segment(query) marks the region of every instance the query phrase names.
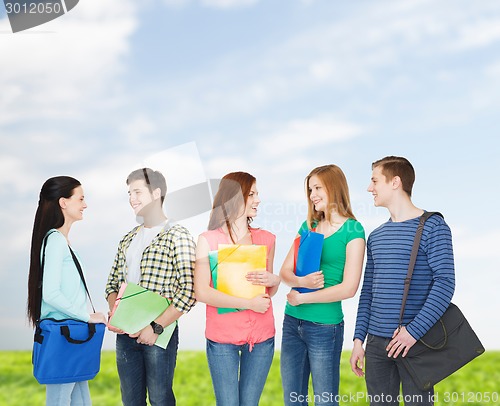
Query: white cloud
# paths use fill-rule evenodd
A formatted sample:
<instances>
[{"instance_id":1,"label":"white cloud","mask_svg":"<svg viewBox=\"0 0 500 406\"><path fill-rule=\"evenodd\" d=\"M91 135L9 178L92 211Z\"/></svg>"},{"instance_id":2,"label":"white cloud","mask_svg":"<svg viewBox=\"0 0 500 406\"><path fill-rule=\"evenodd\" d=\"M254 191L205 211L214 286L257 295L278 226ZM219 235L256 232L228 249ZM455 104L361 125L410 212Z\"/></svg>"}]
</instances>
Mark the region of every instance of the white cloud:
<instances>
[{"instance_id":1,"label":"white cloud","mask_svg":"<svg viewBox=\"0 0 500 406\"><path fill-rule=\"evenodd\" d=\"M208 7L224 9L244 7L248 7L254 5L261 0L201 0L201 4Z\"/></svg>"},{"instance_id":2,"label":"white cloud","mask_svg":"<svg viewBox=\"0 0 500 406\"><path fill-rule=\"evenodd\" d=\"M348 141L362 135L364 129L359 125L347 121L337 120L324 116L311 117L313 118L295 119L284 122L271 122L260 124L258 129L249 134L246 130L236 142L231 142L228 134L225 139L221 136L212 136L211 144L202 144L201 149L207 174L211 177L219 177L233 171L247 171L256 177L263 202L277 201L292 202L302 202L304 198L304 178L314 166L330 163L334 160L333 156L342 156L341 148L348 148ZM323 163L325 147L336 153L328 154ZM311 162L313 156L317 158Z\"/></svg>"},{"instance_id":3,"label":"white cloud","mask_svg":"<svg viewBox=\"0 0 500 406\"><path fill-rule=\"evenodd\" d=\"M459 30L456 42L452 48L460 51L470 49L484 47L488 46L496 42L500 41L500 17L491 16L484 20L475 22L471 22L468 24L464 24Z\"/></svg>"},{"instance_id":4,"label":"white cloud","mask_svg":"<svg viewBox=\"0 0 500 406\"><path fill-rule=\"evenodd\" d=\"M223 10L228 9L240 8L245 7L249 7L256 4L261 0L199 0L199 3L203 6L208 8L221 9ZM185 7L192 4L196 0L163 0L163 2L167 7L176 8L180 8Z\"/></svg>"},{"instance_id":5,"label":"white cloud","mask_svg":"<svg viewBox=\"0 0 500 406\"><path fill-rule=\"evenodd\" d=\"M498 249L498 243L500 240L500 230L494 230L475 236L470 232L465 233L461 232L455 232L455 228L451 228L454 232L454 253L457 260L464 260L469 259L493 261L497 264L500 260L500 252ZM461 230L458 226L457 229Z\"/></svg>"},{"instance_id":6,"label":"white cloud","mask_svg":"<svg viewBox=\"0 0 500 406\"><path fill-rule=\"evenodd\" d=\"M189 0L163 0L163 2L167 7L176 8L180 8L185 6L191 3L191 1Z\"/></svg>"},{"instance_id":7,"label":"white cloud","mask_svg":"<svg viewBox=\"0 0 500 406\"><path fill-rule=\"evenodd\" d=\"M500 60L498 60L488 65L484 68L484 72L489 78L494 80L497 81L500 79Z\"/></svg>"},{"instance_id":8,"label":"white cloud","mask_svg":"<svg viewBox=\"0 0 500 406\"><path fill-rule=\"evenodd\" d=\"M25 165L21 159L16 157L2 154L0 157L0 173L5 174L9 174L10 176L5 176L0 177L0 188L4 189L8 189L19 192L21 187L22 188L26 187L23 182L20 182L16 175L20 175L23 174L26 180L30 177L28 173L27 175Z\"/></svg>"},{"instance_id":9,"label":"white cloud","mask_svg":"<svg viewBox=\"0 0 500 406\"><path fill-rule=\"evenodd\" d=\"M287 123L280 129L264 137L266 140L262 148L262 153L273 156L285 156L290 159L288 155L291 151L302 152L306 149L310 151L316 151L326 144L349 140L360 135L362 131L361 127L355 124L324 117L310 119L299 119L293 120Z\"/></svg>"},{"instance_id":10,"label":"white cloud","mask_svg":"<svg viewBox=\"0 0 500 406\"><path fill-rule=\"evenodd\" d=\"M189 82L169 84L168 111L161 122L173 128L181 128L197 119L208 122L236 114L243 116L264 112L270 106L284 101L293 102L325 89L347 91L363 86L378 93L381 100L401 91L401 84L412 92L427 85L430 80L439 80L435 75L421 76L416 65L414 71L407 61L414 58L424 65L429 61L447 54L459 52L459 44L468 43L467 47L491 44L499 40L496 26L500 26L499 4L485 3L484 8L464 2L445 2L438 7L431 1L410 1L401 3L384 1L383 6L367 4L363 13L346 14L342 20L319 23L315 26L299 30L285 40L271 39L258 52L243 50L224 55L196 77L191 76ZM447 75L446 79L452 85L461 81L463 77ZM473 39L472 33L483 26L486 30ZM399 74L388 76L388 70L395 70ZM484 9L491 12L491 16L485 15ZM157 91L150 88L149 96ZM442 72L448 71L444 66Z\"/></svg>"},{"instance_id":11,"label":"white cloud","mask_svg":"<svg viewBox=\"0 0 500 406\"><path fill-rule=\"evenodd\" d=\"M125 142L131 145L137 145L141 143L141 142L145 143L145 137L154 133L158 129L157 125L154 120L149 117L144 113L138 113L129 119L121 126L120 131L123 133Z\"/></svg>"},{"instance_id":12,"label":"white cloud","mask_svg":"<svg viewBox=\"0 0 500 406\"><path fill-rule=\"evenodd\" d=\"M0 87L7 90L0 97L1 124L20 122L28 115L30 119L43 118L63 120L72 117L82 117L87 109L107 95L113 87L113 80L122 70L121 60L128 50L128 39L137 25L134 13L134 3L128 0L112 0L104 2L96 0L89 0L82 2L67 14L42 26L20 33L3 36L0 46L2 57L2 74L0 78ZM1 20L0 29L8 29L8 20Z\"/></svg>"},{"instance_id":13,"label":"white cloud","mask_svg":"<svg viewBox=\"0 0 500 406\"><path fill-rule=\"evenodd\" d=\"M196 143L190 142L174 147L166 149L150 155L143 161L144 166L153 168L160 171L166 178L168 193L200 183L205 182L207 178L203 165L200 158Z\"/></svg>"},{"instance_id":14,"label":"white cloud","mask_svg":"<svg viewBox=\"0 0 500 406\"><path fill-rule=\"evenodd\" d=\"M233 151L231 155L224 156L224 159L221 159L222 154L218 154L209 158L208 159L205 164L208 176L215 179L220 178L229 172L240 171L245 171L253 174L255 168L250 157Z\"/></svg>"}]
</instances>

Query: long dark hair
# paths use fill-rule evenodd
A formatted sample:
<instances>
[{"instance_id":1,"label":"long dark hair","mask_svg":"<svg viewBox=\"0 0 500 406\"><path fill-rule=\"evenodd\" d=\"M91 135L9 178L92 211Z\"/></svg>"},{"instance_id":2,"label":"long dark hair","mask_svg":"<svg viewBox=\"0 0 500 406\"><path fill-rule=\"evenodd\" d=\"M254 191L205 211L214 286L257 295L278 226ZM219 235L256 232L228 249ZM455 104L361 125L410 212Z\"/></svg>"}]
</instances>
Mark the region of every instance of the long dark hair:
<instances>
[{"instance_id":1,"label":"long dark hair","mask_svg":"<svg viewBox=\"0 0 500 406\"><path fill-rule=\"evenodd\" d=\"M213 230L219 228L226 224L231 240L235 243L231 225L238 217L241 211L245 206L252 186L256 181L255 177L245 172L233 172L224 176L221 181L217 192L214 198L213 207L210 216L208 230ZM249 225L252 219L247 217L247 224Z\"/></svg>"},{"instance_id":2,"label":"long dark hair","mask_svg":"<svg viewBox=\"0 0 500 406\"><path fill-rule=\"evenodd\" d=\"M59 176L48 179L43 185L40 192L38 206L35 216L31 243L30 264L28 283L27 315L32 326L40 318L42 294L42 287L40 283L41 271L41 248L44 237L50 229L62 227L65 221L63 213L59 204L59 198L69 198L74 194L74 189L82 185L79 181L71 177L65 176Z\"/></svg>"}]
</instances>

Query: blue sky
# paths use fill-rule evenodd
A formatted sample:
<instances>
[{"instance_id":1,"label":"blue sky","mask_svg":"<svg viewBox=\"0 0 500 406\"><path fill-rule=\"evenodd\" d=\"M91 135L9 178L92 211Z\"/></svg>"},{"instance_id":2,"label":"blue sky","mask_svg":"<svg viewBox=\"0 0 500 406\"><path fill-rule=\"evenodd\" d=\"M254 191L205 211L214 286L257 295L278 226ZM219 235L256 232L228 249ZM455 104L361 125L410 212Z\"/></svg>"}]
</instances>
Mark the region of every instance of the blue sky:
<instances>
[{"instance_id":1,"label":"blue sky","mask_svg":"<svg viewBox=\"0 0 500 406\"><path fill-rule=\"evenodd\" d=\"M442 212L452 228L456 258L457 288L454 301L461 306L487 348L498 348L498 310L500 216L497 207L500 195L493 176L499 171L500 49L500 3L493 1L470 2L465 0L419 1L243 0L132 0L83 0L68 15L23 33L12 34L4 10L0 7L0 183L1 202L0 321L9 333L0 340L0 349L30 349L32 335L24 316L30 234L40 186L49 177L66 173L82 180L89 206L84 221L73 227L72 243L85 260L91 292L101 310L105 310L103 290L119 238L136 223L128 204L124 180L129 171L148 161L164 167L171 191L206 178L219 178L229 171L244 170L256 175L263 207L256 223L277 234L276 273L306 212L302 180L313 167L328 163L340 165L348 178L354 211L368 233L388 217L386 210L374 208L367 190L373 161L390 154L407 156L418 172L413 197L417 206ZM203 348L203 305L199 305L181 321L181 349ZM346 329L345 347L350 348L357 300L345 301ZM273 303L279 339L286 287L282 286ZM203 215L188 222L195 236L207 225ZM111 334L105 344L112 349Z\"/></svg>"}]
</instances>

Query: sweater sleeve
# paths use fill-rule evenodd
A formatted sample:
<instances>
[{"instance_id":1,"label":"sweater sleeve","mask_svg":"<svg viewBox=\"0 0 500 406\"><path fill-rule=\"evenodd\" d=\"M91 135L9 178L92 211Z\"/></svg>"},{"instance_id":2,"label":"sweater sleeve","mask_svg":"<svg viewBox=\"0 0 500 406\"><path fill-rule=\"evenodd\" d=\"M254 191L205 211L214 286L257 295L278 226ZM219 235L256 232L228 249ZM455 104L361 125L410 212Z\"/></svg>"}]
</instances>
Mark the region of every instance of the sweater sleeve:
<instances>
[{"instance_id":1,"label":"sweater sleeve","mask_svg":"<svg viewBox=\"0 0 500 406\"><path fill-rule=\"evenodd\" d=\"M71 292L80 289L84 290L83 284L74 263L70 264L74 267L75 276L70 279L66 278L63 282L63 272L66 270L64 265L67 257L70 256L69 249L65 239L60 233L53 233L48 237L45 252L45 260L43 278L42 295L43 301L59 312L64 314L71 318L87 322L90 316L85 307L77 304L72 298Z\"/></svg>"},{"instance_id":2,"label":"sweater sleeve","mask_svg":"<svg viewBox=\"0 0 500 406\"><path fill-rule=\"evenodd\" d=\"M370 317L372 298L373 276L374 266L370 245L370 238L367 244L367 258L362 289L361 290L356 321L354 339L360 339L363 343L367 335Z\"/></svg>"},{"instance_id":3,"label":"sweater sleeve","mask_svg":"<svg viewBox=\"0 0 500 406\"><path fill-rule=\"evenodd\" d=\"M449 305L455 289L455 280L454 261L452 243L451 232L447 224L440 217L437 224L428 224L432 227L427 234L426 239L422 241L423 248L427 255L428 264L432 272L432 276L433 280L430 291L424 304L421 310L415 317L406 327L409 333L417 340L421 338L438 320L444 313Z\"/></svg>"}]
</instances>

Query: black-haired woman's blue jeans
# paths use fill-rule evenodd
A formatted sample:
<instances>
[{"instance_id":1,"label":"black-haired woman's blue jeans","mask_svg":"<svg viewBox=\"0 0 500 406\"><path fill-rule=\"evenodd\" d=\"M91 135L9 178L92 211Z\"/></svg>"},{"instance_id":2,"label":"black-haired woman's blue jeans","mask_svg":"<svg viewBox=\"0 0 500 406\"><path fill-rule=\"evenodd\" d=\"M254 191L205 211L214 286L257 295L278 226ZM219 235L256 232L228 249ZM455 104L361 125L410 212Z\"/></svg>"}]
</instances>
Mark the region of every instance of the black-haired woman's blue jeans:
<instances>
[{"instance_id":1,"label":"black-haired woman's blue jeans","mask_svg":"<svg viewBox=\"0 0 500 406\"><path fill-rule=\"evenodd\" d=\"M433 406L434 390L426 391L419 390L406 370L401 360L388 357L386 347L392 339L374 336L369 334L367 338L365 356L365 368L368 397L371 406L400 405L400 401L404 402L405 406ZM402 395L399 393L402 385Z\"/></svg>"}]
</instances>

